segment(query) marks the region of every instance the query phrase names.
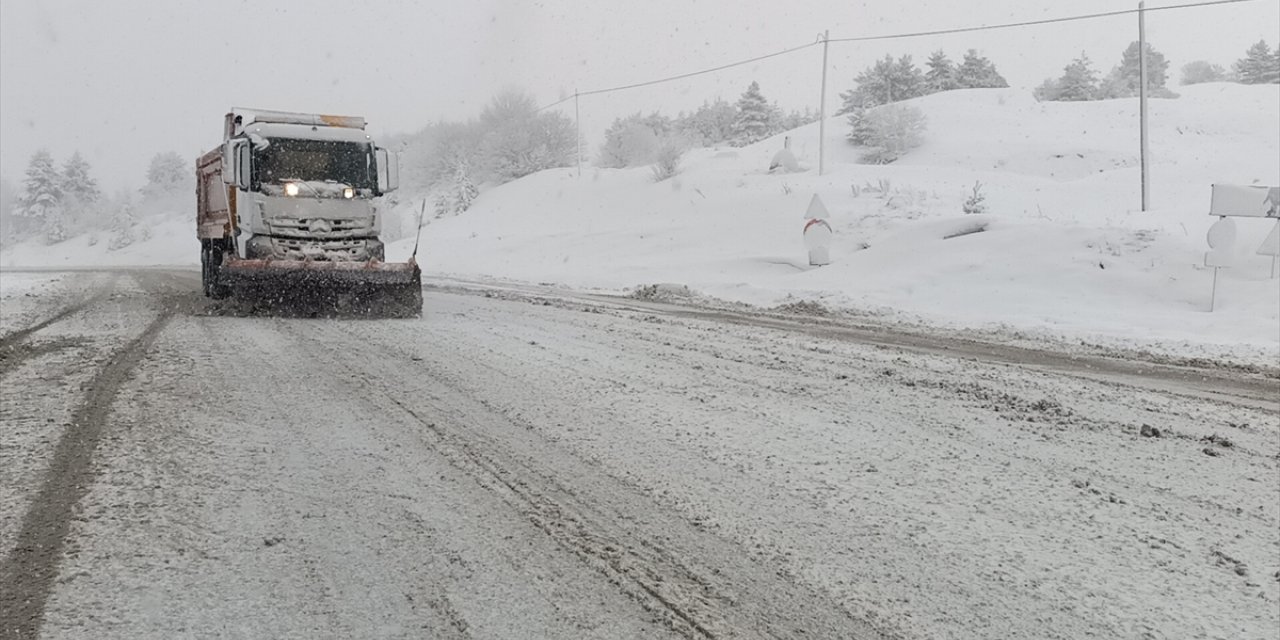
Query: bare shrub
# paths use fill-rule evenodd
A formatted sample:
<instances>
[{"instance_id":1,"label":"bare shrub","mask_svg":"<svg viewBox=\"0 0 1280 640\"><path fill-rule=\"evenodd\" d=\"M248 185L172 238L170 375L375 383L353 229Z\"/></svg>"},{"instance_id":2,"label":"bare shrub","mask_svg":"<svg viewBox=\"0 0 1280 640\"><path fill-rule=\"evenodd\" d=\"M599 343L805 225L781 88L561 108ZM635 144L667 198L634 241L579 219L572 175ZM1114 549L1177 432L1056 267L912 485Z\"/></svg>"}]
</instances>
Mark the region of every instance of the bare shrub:
<instances>
[{"instance_id":1,"label":"bare shrub","mask_svg":"<svg viewBox=\"0 0 1280 640\"><path fill-rule=\"evenodd\" d=\"M962 206L963 212L967 214L979 214L984 213L987 209L985 202L985 196L981 191L982 185L980 181L976 180L971 193Z\"/></svg>"},{"instance_id":2,"label":"bare shrub","mask_svg":"<svg viewBox=\"0 0 1280 640\"><path fill-rule=\"evenodd\" d=\"M673 137L667 137L660 142L656 155L656 160L652 167L653 181L660 182L671 178L679 173L685 147L679 140Z\"/></svg>"}]
</instances>

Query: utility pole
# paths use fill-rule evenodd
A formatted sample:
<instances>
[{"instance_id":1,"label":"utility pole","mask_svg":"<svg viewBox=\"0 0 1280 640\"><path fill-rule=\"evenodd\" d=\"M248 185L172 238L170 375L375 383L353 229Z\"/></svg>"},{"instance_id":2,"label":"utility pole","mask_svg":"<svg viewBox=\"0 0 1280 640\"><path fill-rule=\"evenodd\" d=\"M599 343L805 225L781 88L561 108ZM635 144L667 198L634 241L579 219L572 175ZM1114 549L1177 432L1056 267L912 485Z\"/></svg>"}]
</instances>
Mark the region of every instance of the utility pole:
<instances>
[{"instance_id":1,"label":"utility pole","mask_svg":"<svg viewBox=\"0 0 1280 640\"><path fill-rule=\"evenodd\" d=\"M828 57L829 41L829 30L825 30L822 36L823 47L822 80L819 112L820 116L819 121L819 176L823 175L825 170L825 117Z\"/></svg>"},{"instance_id":2,"label":"utility pole","mask_svg":"<svg viewBox=\"0 0 1280 640\"><path fill-rule=\"evenodd\" d=\"M1140 79L1140 154L1141 176L1141 210L1145 212L1149 206L1148 138L1147 69L1145 27L1145 2L1140 0L1138 7Z\"/></svg>"},{"instance_id":3,"label":"utility pole","mask_svg":"<svg viewBox=\"0 0 1280 640\"><path fill-rule=\"evenodd\" d=\"M582 140L581 131L579 103L579 93L575 90L574 98L575 108L576 145L577 177L581 178L581 169L582 157L581 144Z\"/></svg>"}]
</instances>

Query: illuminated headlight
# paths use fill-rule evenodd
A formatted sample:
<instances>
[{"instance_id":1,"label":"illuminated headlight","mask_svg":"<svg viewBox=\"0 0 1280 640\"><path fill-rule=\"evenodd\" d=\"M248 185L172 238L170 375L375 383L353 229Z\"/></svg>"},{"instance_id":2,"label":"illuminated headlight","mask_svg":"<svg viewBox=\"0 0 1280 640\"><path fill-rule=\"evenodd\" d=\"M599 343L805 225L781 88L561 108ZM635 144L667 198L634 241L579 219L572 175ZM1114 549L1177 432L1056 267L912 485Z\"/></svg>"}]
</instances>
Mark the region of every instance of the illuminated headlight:
<instances>
[{"instance_id":1,"label":"illuminated headlight","mask_svg":"<svg viewBox=\"0 0 1280 640\"><path fill-rule=\"evenodd\" d=\"M343 191L343 195L345 199L350 199L354 198L355 193L353 187L345 187Z\"/></svg>"},{"instance_id":2,"label":"illuminated headlight","mask_svg":"<svg viewBox=\"0 0 1280 640\"><path fill-rule=\"evenodd\" d=\"M284 188L285 194L288 196L296 196L299 192L299 187L297 183L285 183Z\"/></svg>"}]
</instances>

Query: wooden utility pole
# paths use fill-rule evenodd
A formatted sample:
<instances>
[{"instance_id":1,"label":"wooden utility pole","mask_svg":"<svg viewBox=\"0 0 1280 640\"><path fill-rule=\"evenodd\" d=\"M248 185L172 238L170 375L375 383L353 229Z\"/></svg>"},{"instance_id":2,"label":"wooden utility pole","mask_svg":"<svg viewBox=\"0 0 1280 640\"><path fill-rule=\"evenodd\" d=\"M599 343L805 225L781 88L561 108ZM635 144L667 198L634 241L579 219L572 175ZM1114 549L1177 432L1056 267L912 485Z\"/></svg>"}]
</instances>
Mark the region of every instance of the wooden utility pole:
<instances>
[{"instance_id":1,"label":"wooden utility pole","mask_svg":"<svg viewBox=\"0 0 1280 640\"><path fill-rule=\"evenodd\" d=\"M1145 31L1145 1L1138 4L1140 86L1139 90L1140 106L1140 154L1141 176L1141 210L1145 212L1149 209L1148 130L1147 62Z\"/></svg>"},{"instance_id":2,"label":"wooden utility pole","mask_svg":"<svg viewBox=\"0 0 1280 640\"><path fill-rule=\"evenodd\" d=\"M823 32L823 55L821 92L819 112L819 176L823 175L825 170L825 137L827 70L828 62L829 36L829 30Z\"/></svg>"}]
</instances>

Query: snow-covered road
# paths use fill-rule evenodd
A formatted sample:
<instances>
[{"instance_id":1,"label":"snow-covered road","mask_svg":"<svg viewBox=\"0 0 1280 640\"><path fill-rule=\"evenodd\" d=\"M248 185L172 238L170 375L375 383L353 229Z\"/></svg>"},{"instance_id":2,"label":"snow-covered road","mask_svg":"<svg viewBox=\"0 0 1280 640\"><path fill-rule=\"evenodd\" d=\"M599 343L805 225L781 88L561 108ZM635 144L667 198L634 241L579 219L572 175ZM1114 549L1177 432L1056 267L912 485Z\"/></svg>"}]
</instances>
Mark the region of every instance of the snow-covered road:
<instances>
[{"instance_id":1,"label":"snow-covered road","mask_svg":"<svg viewBox=\"0 0 1280 640\"><path fill-rule=\"evenodd\" d=\"M0 276L0 638L664 638L1275 638L1280 629L1280 386L1273 374L1128 362L985 346L807 320L733 314L540 291L438 285L427 292L424 318L413 320L327 320L247 316L211 306L198 296L198 273L150 270Z\"/></svg>"}]
</instances>

